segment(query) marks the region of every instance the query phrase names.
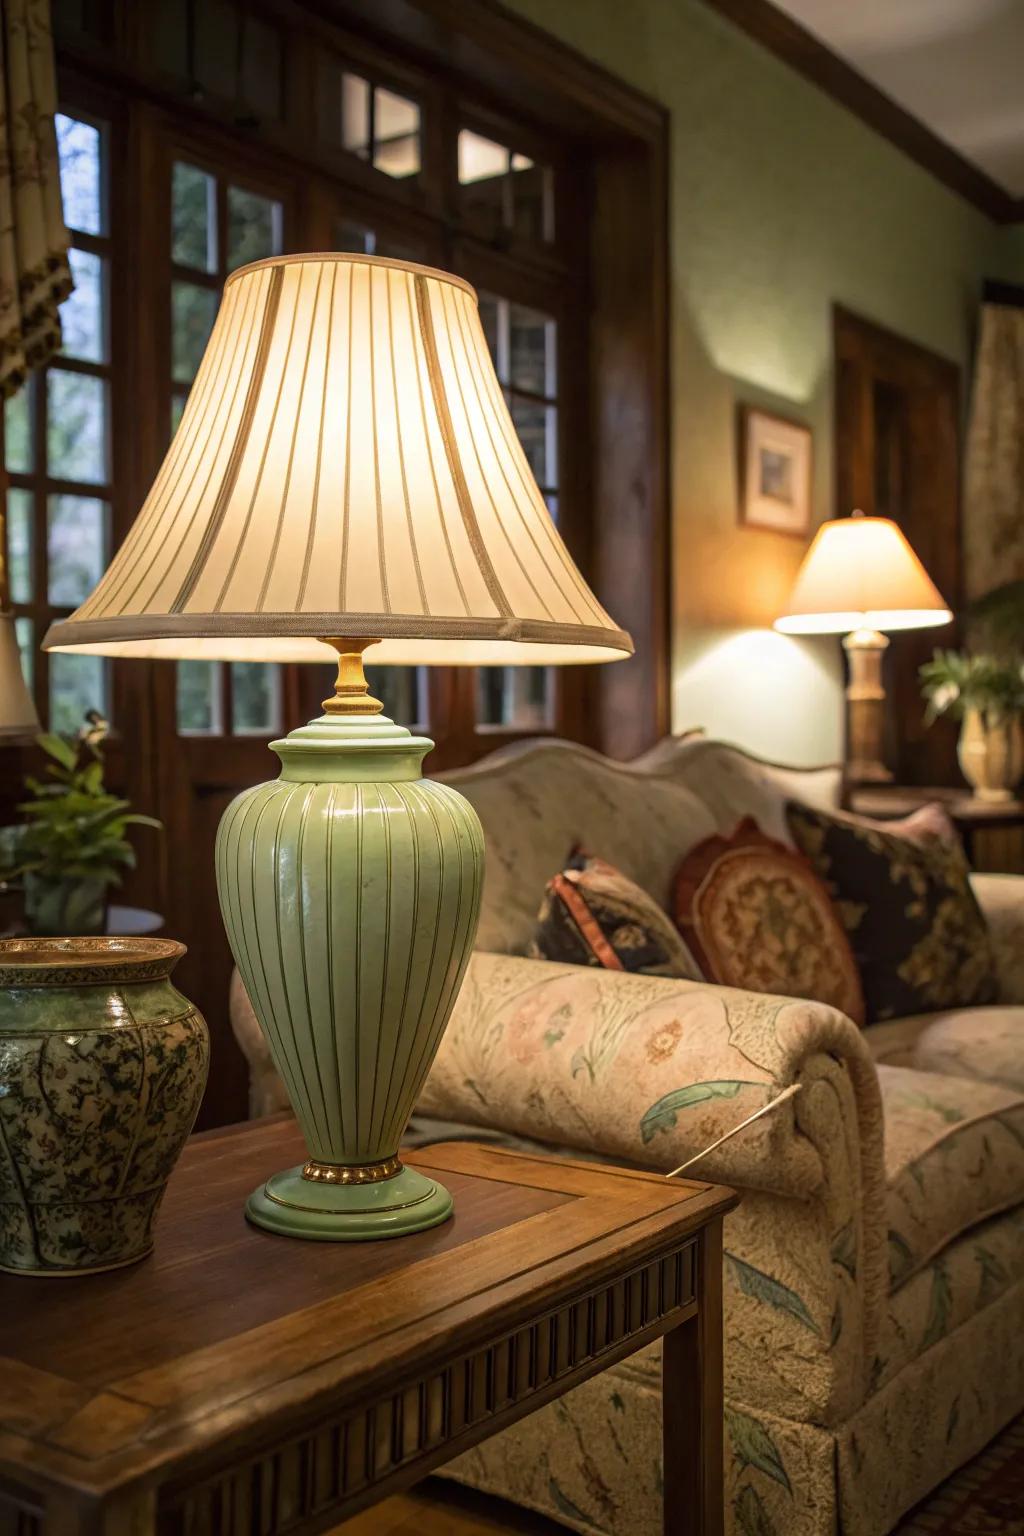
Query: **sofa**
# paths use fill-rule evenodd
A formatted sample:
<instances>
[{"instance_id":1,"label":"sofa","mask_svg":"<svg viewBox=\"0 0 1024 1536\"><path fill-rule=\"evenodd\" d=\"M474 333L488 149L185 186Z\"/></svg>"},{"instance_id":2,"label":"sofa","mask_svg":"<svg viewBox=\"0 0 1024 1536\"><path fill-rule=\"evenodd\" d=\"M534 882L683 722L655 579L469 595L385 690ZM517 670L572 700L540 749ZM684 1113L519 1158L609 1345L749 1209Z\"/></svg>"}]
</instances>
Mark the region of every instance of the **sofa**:
<instances>
[{"instance_id":1,"label":"sofa","mask_svg":"<svg viewBox=\"0 0 1024 1536\"><path fill-rule=\"evenodd\" d=\"M673 871L688 847L753 815L762 830L786 842L785 799L837 809L841 791L839 769L781 769L699 735L668 740L626 766L563 741L517 744L448 777L475 805L486 831L488 860L478 945L413 1125L419 1140L465 1134L668 1171L794 1083L801 1091L701 1162L693 1176L734 1185L744 1196L725 1228L726 1526L739 1536L881 1536L1024 1406L1024 879L1002 875L972 876L996 951L1002 999L995 1005L890 1021L863 1029L823 1004L627 972L555 964L525 957L545 884L573 843L582 842L666 904ZM459 1459L445 1474L540 1511L576 1531L651 1536L661 1531L660 1346L654 1345ZM252 1070L254 1114L281 1106L285 1098L237 980L231 1015Z\"/></svg>"}]
</instances>

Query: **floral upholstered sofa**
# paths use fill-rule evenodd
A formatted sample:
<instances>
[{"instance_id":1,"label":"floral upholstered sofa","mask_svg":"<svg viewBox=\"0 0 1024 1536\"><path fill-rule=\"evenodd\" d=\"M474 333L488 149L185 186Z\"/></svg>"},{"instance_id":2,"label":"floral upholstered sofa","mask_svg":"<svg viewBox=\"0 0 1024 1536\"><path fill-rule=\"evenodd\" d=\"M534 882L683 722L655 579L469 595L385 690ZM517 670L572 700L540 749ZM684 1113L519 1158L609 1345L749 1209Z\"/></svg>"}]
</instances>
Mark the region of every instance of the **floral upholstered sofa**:
<instances>
[{"instance_id":1,"label":"floral upholstered sofa","mask_svg":"<svg viewBox=\"0 0 1024 1536\"><path fill-rule=\"evenodd\" d=\"M730 1530L749 1536L880 1536L1024 1406L1024 878L972 877L995 943L1003 999L993 1006L892 1021L862 1030L827 1005L639 974L561 965L524 957L545 885L569 847L580 841L666 903L674 868L691 845L752 815L763 831L788 842L783 806L790 796L827 810L839 804L838 770L778 770L704 737L669 740L628 766L558 741L509 748L449 778L474 803L485 828L488 864L478 947L419 1109L418 1135L451 1137L452 1122L505 1141L670 1170L793 1083L801 1092L703 1161L696 1173L743 1190L742 1204L725 1222L727 1502ZM654 1345L461 1458L447 1474L546 1513L576 1531L651 1536L661 1531L660 1348ZM232 1019L252 1065L254 1111L277 1107L282 1094L237 982Z\"/></svg>"}]
</instances>

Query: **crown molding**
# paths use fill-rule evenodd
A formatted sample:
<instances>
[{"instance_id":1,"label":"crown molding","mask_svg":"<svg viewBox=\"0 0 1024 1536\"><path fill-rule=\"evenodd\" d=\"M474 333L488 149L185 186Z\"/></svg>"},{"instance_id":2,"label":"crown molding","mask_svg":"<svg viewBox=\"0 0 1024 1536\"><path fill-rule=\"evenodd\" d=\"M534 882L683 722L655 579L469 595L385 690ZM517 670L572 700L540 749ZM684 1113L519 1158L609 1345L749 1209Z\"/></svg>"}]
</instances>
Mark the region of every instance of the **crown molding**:
<instances>
[{"instance_id":1,"label":"crown molding","mask_svg":"<svg viewBox=\"0 0 1024 1536\"><path fill-rule=\"evenodd\" d=\"M1006 224L1024 220L1024 198L1016 198L883 92L770 0L702 0L705 5L719 13L847 109L953 191L997 223Z\"/></svg>"}]
</instances>

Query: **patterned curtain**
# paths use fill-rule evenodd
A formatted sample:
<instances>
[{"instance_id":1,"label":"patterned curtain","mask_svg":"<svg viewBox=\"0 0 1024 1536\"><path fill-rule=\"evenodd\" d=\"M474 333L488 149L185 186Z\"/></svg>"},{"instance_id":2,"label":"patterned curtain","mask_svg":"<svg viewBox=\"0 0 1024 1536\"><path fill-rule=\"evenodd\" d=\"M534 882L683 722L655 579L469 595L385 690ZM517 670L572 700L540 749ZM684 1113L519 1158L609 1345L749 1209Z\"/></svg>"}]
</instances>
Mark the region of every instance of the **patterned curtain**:
<instances>
[{"instance_id":1,"label":"patterned curtain","mask_svg":"<svg viewBox=\"0 0 1024 1536\"><path fill-rule=\"evenodd\" d=\"M1007 582L1024 577L1024 291L1010 289L983 305L968 433L965 471L964 538L967 596L972 600ZM995 297L995 291L989 288L985 298Z\"/></svg>"},{"instance_id":2,"label":"patterned curtain","mask_svg":"<svg viewBox=\"0 0 1024 1536\"><path fill-rule=\"evenodd\" d=\"M6 397L22 386L30 370L43 364L61 345L58 305L71 292L72 282L67 253L69 238L63 219L54 118L56 103L55 66L49 0L2 0L0 28L0 396Z\"/></svg>"}]
</instances>

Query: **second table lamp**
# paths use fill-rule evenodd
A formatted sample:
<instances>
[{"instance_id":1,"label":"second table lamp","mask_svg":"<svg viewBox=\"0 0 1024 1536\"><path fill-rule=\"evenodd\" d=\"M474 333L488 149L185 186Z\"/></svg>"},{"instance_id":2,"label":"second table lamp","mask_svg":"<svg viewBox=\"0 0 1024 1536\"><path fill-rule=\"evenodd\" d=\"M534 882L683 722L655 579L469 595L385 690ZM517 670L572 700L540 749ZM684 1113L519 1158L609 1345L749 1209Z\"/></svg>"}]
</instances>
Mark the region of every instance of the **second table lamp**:
<instances>
[{"instance_id":1,"label":"second table lamp","mask_svg":"<svg viewBox=\"0 0 1024 1536\"><path fill-rule=\"evenodd\" d=\"M306 1138L306 1165L274 1174L249 1197L249 1219L276 1232L324 1240L374 1238L429 1228L451 1214L450 1193L398 1159L399 1143L455 1001L474 940L483 872L482 830L472 808L453 788L421 777L421 760L434 743L389 721L368 693L361 656L385 663L542 664L621 660L633 647L592 595L554 526L517 438L488 351L472 288L455 276L400 261L329 254L275 257L232 273L183 418L148 497L105 576L73 616L52 626L44 645L116 656L322 662L325 644L339 653L338 681L321 717L270 745L282 762L280 778L242 793L225 812L217 837L217 882L231 949Z\"/></svg>"},{"instance_id":2,"label":"second table lamp","mask_svg":"<svg viewBox=\"0 0 1024 1536\"><path fill-rule=\"evenodd\" d=\"M827 521L818 530L799 569L786 613L775 621L775 630L792 634L844 634L843 646L848 656L846 778L850 783L887 782L892 776L882 760L885 694L881 663L889 643L885 632L935 626L949 622L953 615L897 524L890 519L853 512L851 516Z\"/></svg>"}]
</instances>

